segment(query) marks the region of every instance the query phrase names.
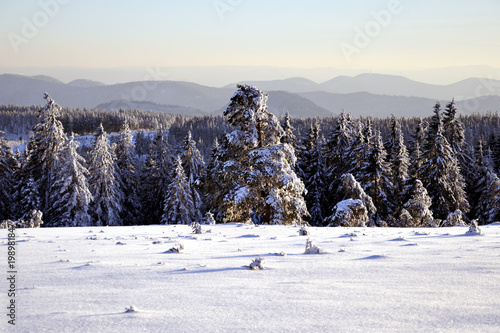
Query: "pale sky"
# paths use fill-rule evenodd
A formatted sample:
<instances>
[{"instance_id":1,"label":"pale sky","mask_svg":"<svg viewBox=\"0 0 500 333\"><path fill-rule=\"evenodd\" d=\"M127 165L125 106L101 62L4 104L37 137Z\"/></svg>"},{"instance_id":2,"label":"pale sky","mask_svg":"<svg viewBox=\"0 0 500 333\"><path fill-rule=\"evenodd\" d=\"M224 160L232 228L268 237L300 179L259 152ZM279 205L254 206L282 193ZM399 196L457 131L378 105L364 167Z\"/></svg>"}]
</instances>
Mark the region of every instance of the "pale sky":
<instances>
[{"instance_id":1,"label":"pale sky","mask_svg":"<svg viewBox=\"0 0 500 333\"><path fill-rule=\"evenodd\" d=\"M500 67L500 1L496 0L393 0L362 0L358 1L322 0L156 0L36 0L10 1L1 0L0 5L0 66L31 66L35 67L56 66L90 67L155 66L281 66L306 68L333 67L341 69L370 68L374 71L390 69L418 69L473 65Z\"/></svg>"}]
</instances>

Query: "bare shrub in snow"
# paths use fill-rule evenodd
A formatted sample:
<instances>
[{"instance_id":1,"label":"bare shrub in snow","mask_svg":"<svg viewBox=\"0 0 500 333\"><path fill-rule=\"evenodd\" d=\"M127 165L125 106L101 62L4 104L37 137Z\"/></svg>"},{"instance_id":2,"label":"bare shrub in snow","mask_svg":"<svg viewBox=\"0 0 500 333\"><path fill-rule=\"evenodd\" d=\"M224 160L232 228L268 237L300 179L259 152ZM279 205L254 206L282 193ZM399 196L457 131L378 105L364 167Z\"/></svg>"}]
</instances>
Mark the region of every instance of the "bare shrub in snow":
<instances>
[{"instance_id":1,"label":"bare shrub in snow","mask_svg":"<svg viewBox=\"0 0 500 333\"><path fill-rule=\"evenodd\" d=\"M368 222L368 211L366 207L360 199L348 199L340 201L336 204L333 210L333 215L327 218L326 221L329 222L329 226L335 226L352 227L365 226L365 223Z\"/></svg>"},{"instance_id":2,"label":"bare shrub in snow","mask_svg":"<svg viewBox=\"0 0 500 333\"><path fill-rule=\"evenodd\" d=\"M476 219L475 219L473 220L472 220L469 228L466 234L471 235L481 235L482 233L479 227Z\"/></svg>"},{"instance_id":3,"label":"bare shrub in snow","mask_svg":"<svg viewBox=\"0 0 500 333\"><path fill-rule=\"evenodd\" d=\"M305 254L319 254L324 252L323 249L322 249L318 247L309 239L306 241Z\"/></svg>"},{"instance_id":4,"label":"bare shrub in snow","mask_svg":"<svg viewBox=\"0 0 500 333\"><path fill-rule=\"evenodd\" d=\"M265 262L265 258L261 257L256 257L249 266L250 269L255 270L262 270L266 268L264 268Z\"/></svg>"}]
</instances>

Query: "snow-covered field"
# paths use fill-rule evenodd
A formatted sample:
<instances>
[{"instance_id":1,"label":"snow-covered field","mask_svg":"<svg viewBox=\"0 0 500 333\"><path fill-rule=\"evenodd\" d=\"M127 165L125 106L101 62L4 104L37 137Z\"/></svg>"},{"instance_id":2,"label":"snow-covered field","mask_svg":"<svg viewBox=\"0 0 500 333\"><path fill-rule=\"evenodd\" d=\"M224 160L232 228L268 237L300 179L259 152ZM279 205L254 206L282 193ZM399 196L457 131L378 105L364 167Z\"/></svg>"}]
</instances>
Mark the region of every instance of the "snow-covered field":
<instances>
[{"instance_id":1,"label":"snow-covered field","mask_svg":"<svg viewBox=\"0 0 500 333\"><path fill-rule=\"evenodd\" d=\"M500 223L480 227L484 234L480 236L466 235L467 227L423 229L371 228L309 228L311 241L325 251L320 254L304 254L307 236L300 236L296 226L255 226L234 224L203 226L204 231L211 229L211 233L194 234L189 226L158 226L17 229L17 315L15 329L8 324L4 313L0 331L35 332L349 332L498 332L500 325ZM3 266L7 268L7 231L3 230L0 235ZM257 257L265 258L265 270L250 270L247 266ZM179 254L169 250L180 243L185 247ZM2 304L8 305L7 292L3 286ZM137 311L127 312L132 305Z\"/></svg>"}]
</instances>

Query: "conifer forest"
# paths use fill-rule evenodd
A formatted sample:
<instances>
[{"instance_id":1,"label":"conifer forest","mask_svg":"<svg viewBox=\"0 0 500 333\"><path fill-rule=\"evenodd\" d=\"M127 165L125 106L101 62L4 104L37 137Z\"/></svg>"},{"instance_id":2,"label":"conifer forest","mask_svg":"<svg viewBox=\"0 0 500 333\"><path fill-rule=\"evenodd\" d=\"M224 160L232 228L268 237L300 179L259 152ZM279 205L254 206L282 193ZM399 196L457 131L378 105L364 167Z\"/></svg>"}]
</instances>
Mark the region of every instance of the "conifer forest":
<instances>
[{"instance_id":1,"label":"conifer forest","mask_svg":"<svg viewBox=\"0 0 500 333\"><path fill-rule=\"evenodd\" d=\"M436 104L421 112L422 117L381 119L366 117L354 119L347 110L327 118L291 118L288 114L280 119L266 109L267 94L253 86L239 84L223 115L194 117L136 110L110 111L70 109L60 106L46 93L44 106L21 107L13 105L0 106L1 139L0 144L0 220L12 220L20 226L52 227L211 223L239 222L244 223L324 226L435 227L468 224L473 220L482 225L500 220L500 119L497 113L462 115L452 99L445 105ZM5 137L15 138L20 144L13 148Z\"/></svg>"}]
</instances>

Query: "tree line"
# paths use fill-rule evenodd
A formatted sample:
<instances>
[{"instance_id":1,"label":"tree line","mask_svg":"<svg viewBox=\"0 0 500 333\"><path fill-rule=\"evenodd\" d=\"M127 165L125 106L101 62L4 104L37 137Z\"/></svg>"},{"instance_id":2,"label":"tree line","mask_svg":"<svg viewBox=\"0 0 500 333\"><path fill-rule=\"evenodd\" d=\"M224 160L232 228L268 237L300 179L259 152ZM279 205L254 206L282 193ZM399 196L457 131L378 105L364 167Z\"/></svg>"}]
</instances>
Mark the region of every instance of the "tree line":
<instances>
[{"instance_id":1,"label":"tree line","mask_svg":"<svg viewBox=\"0 0 500 333\"><path fill-rule=\"evenodd\" d=\"M459 116L453 99L443 108L437 102L430 118L391 119L353 118L343 111L338 117L315 119L292 119L287 115L280 120L267 110L267 94L254 87L240 85L222 116L193 117L161 115L140 111L103 112L102 123L96 124L98 110L85 123L84 113L74 112L70 121L66 111L46 94L47 104L39 110L26 151L14 153L2 137L0 144L0 219L26 220L41 215L45 226L131 225L142 224L175 223L189 224L194 221L240 222L356 226L448 226L475 219L484 224L500 220L500 140L496 137L499 121L497 114ZM95 126L92 146L83 151L71 133L82 123ZM135 130L145 128L151 120L156 131L152 139L139 132L134 138L131 127ZM113 131L120 127L116 140L110 141L103 122ZM0 116L18 112L19 107L1 107ZM62 118L67 120L68 128L63 125Z\"/></svg>"}]
</instances>

